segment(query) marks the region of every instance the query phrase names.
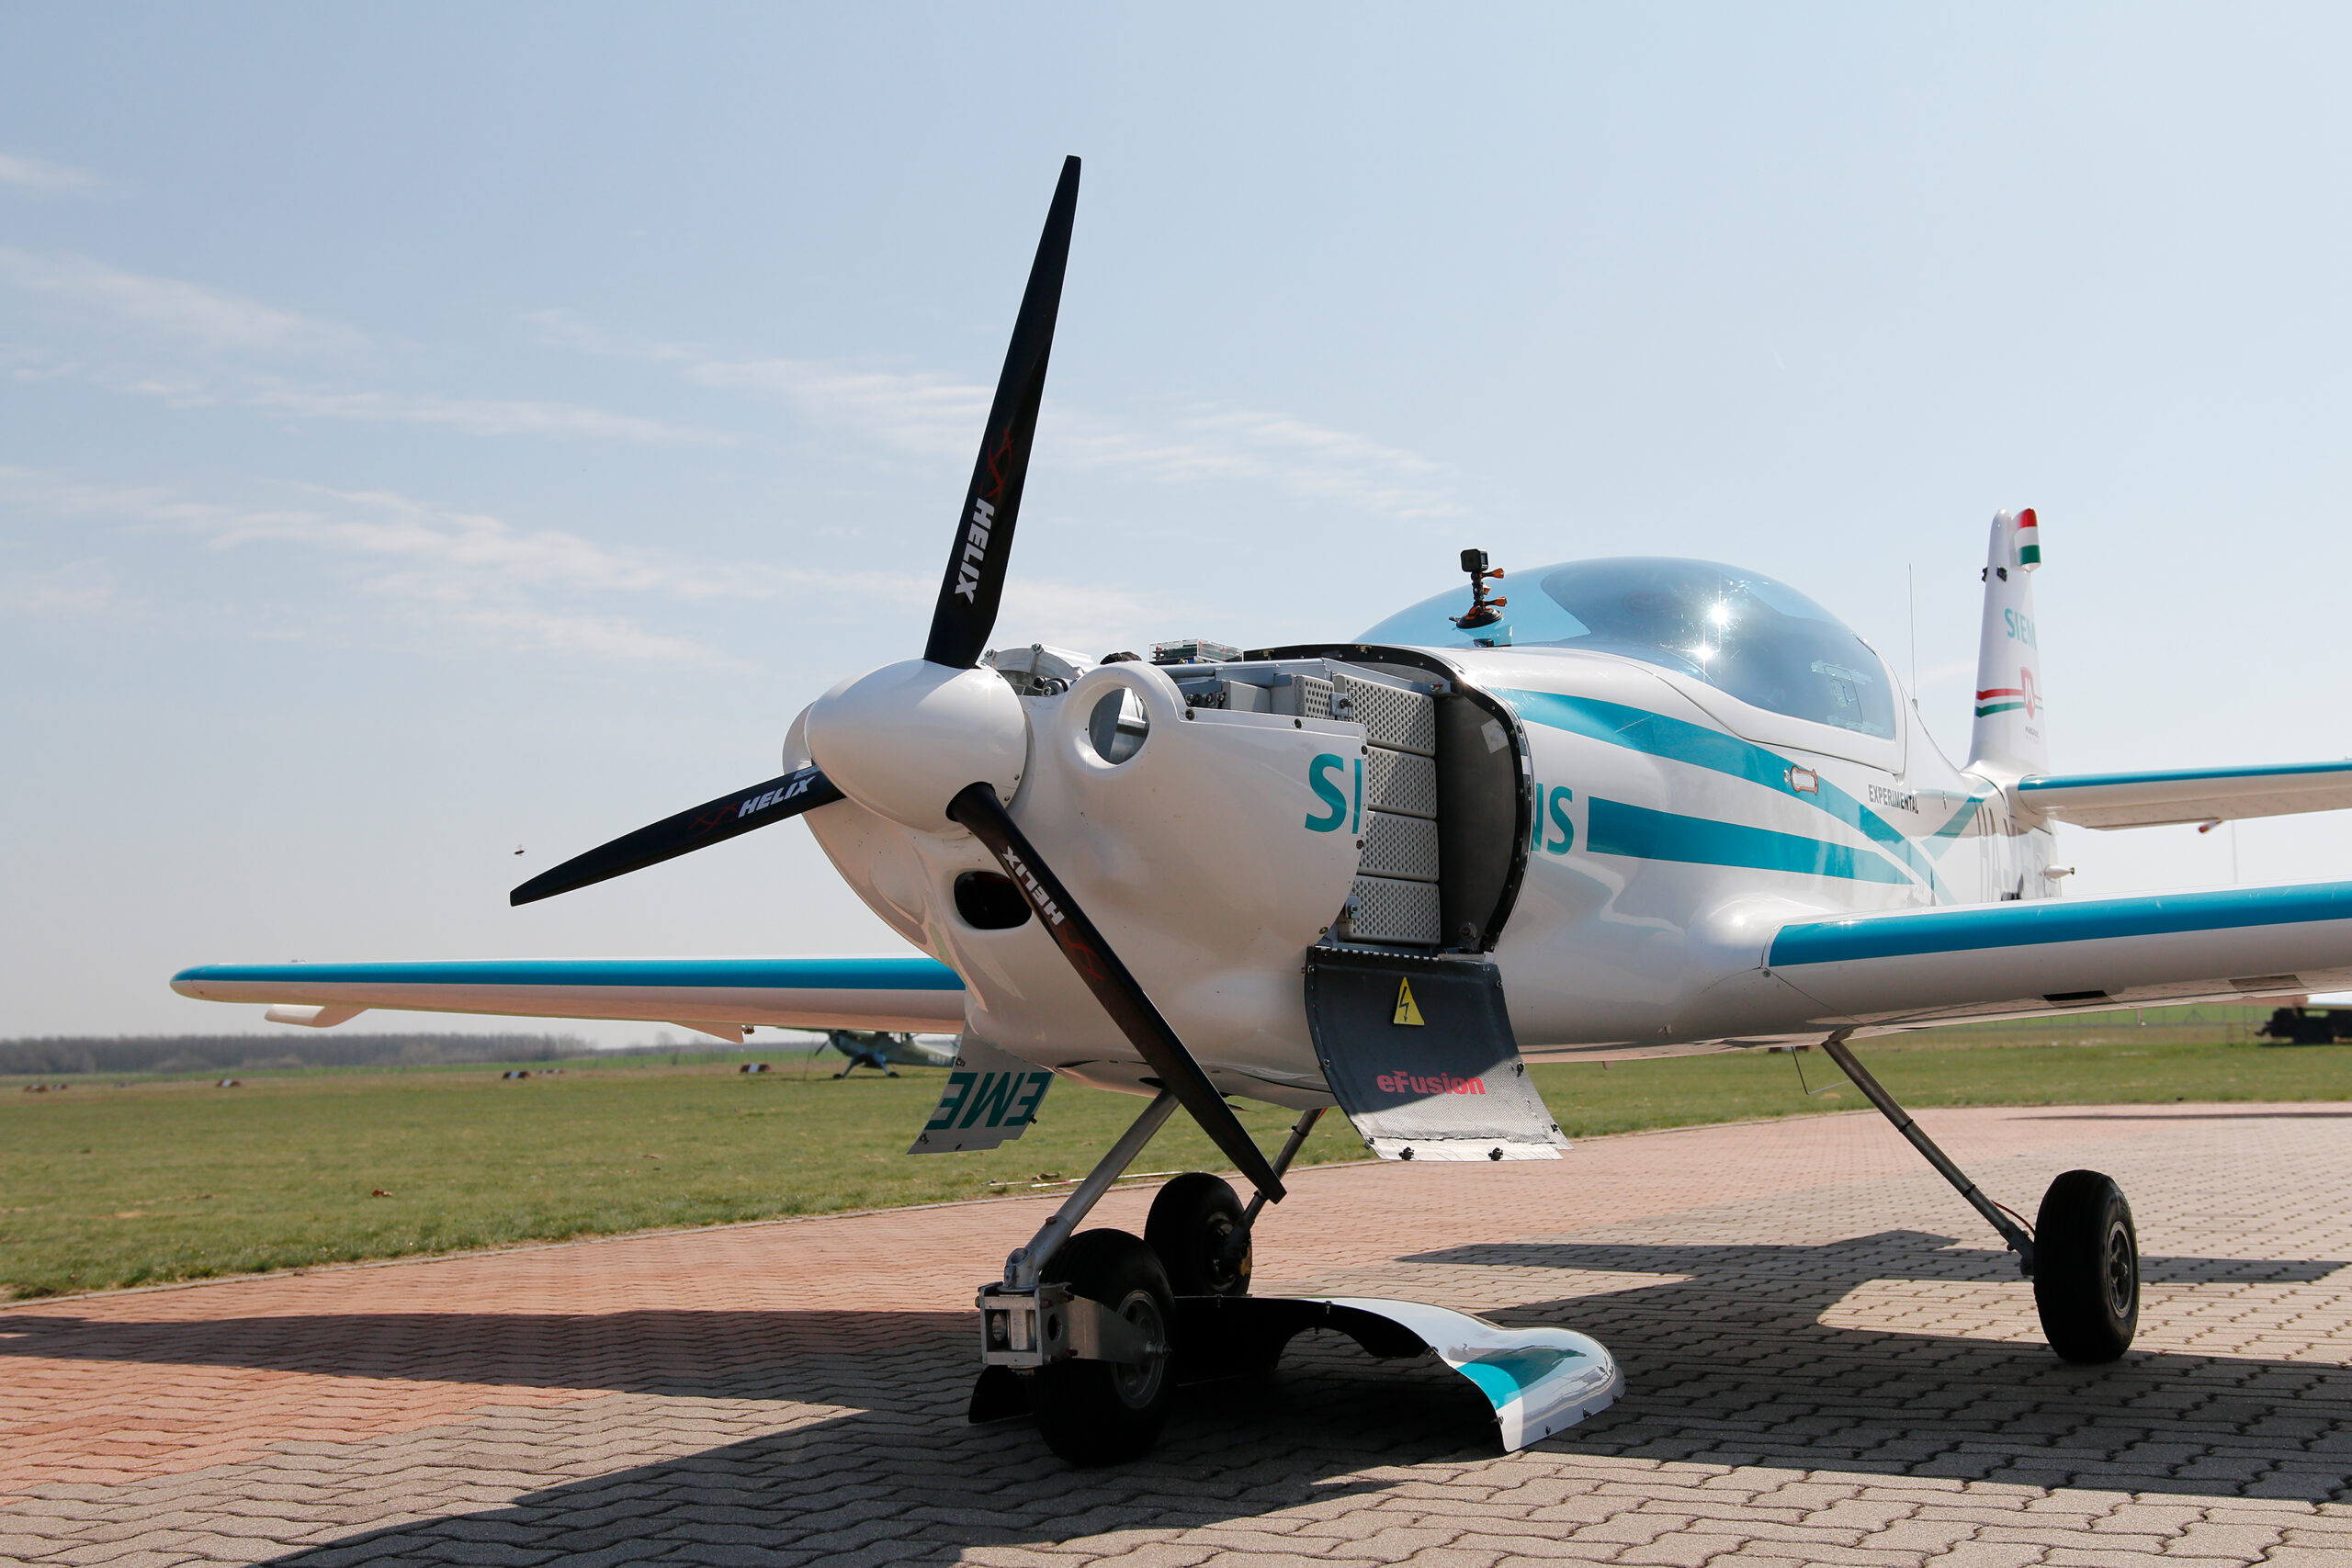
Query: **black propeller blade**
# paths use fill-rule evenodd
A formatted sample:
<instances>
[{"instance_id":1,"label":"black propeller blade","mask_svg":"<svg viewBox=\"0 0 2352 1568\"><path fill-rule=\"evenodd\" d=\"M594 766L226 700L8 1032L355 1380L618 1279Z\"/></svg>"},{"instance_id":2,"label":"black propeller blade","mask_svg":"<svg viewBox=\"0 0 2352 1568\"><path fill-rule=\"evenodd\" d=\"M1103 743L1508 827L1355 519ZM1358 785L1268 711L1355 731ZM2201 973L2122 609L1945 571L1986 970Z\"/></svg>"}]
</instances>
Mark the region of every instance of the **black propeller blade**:
<instances>
[{"instance_id":1,"label":"black propeller blade","mask_svg":"<svg viewBox=\"0 0 2352 1568\"><path fill-rule=\"evenodd\" d=\"M518 906L572 890L651 865L843 798L842 793L813 765L743 789L639 829L573 858L512 890L509 904Z\"/></svg>"},{"instance_id":2,"label":"black propeller blade","mask_svg":"<svg viewBox=\"0 0 2352 1568\"><path fill-rule=\"evenodd\" d=\"M1080 162L1067 157L1036 253L956 531L923 657L933 664L965 670L977 668L998 613L1046 379L1074 220ZM1146 1062L1242 1173L1272 1201L1283 1197L1283 1184L1215 1085L1017 826L989 784L977 782L957 794L947 812L991 852L1022 891L1072 966ZM658 822L579 856L513 890L511 903L524 904L632 872L844 797L841 791L813 765Z\"/></svg>"},{"instance_id":3,"label":"black propeller blade","mask_svg":"<svg viewBox=\"0 0 2352 1568\"><path fill-rule=\"evenodd\" d=\"M1089 988L1154 1072L1240 1171L1272 1201L1285 1194L1282 1182L1204 1072L1102 937L1016 825L990 785L981 783L966 787L952 802L947 812L994 854Z\"/></svg>"},{"instance_id":4,"label":"black propeller blade","mask_svg":"<svg viewBox=\"0 0 2352 1568\"><path fill-rule=\"evenodd\" d=\"M958 668L976 667L996 620L1042 397L1073 227L1080 160L1069 156L1052 201L985 429L983 441L958 524L923 658L932 663Z\"/></svg>"}]
</instances>

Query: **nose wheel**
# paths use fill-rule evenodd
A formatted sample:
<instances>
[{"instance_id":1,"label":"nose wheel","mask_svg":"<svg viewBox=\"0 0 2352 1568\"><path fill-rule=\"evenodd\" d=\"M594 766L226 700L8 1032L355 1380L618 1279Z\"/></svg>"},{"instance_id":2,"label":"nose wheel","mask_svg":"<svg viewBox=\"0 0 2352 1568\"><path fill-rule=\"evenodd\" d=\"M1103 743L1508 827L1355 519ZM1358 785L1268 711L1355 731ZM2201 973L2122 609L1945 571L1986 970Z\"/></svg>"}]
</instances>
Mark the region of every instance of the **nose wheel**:
<instances>
[{"instance_id":1,"label":"nose wheel","mask_svg":"<svg viewBox=\"0 0 2352 1568\"><path fill-rule=\"evenodd\" d=\"M1252 1263L1252 1242L1240 1201L1228 1182L1206 1172L1190 1172L1175 1178L1161 1188L1150 1208L1144 1240L1163 1263L1172 1292L1180 1296L1240 1296L1248 1293Z\"/></svg>"},{"instance_id":2,"label":"nose wheel","mask_svg":"<svg viewBox=\"0 0 2352 1568\"><path fill-rule=\"evenodd\" d=\"M1040 1433L1055 1453L1074 1465L1095 1466L1124 1462L1149 1450L1164 1425L1176 1384L1170 1363L1170 1332L1175 1308L1167 1275L1153 1249L1140 1239L1118 1230L1100 1229L1080 1233L1061 1247L1046 1271L1046 1282L1065 1284L1072 1294L1101 1304L1131 1327L1142 1346L1136 1360L1069 1359L1050 1364L1035 1372L1029 1397Z\"/></svg>"}]
</instances>

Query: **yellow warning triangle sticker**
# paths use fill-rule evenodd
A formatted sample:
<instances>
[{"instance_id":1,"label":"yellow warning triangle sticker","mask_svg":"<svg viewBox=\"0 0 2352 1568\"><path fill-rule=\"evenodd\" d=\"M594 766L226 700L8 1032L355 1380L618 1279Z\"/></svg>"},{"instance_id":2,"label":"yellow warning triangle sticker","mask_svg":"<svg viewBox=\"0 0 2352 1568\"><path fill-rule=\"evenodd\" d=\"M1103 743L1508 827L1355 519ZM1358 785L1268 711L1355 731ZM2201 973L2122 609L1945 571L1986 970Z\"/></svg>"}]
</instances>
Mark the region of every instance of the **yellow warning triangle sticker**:
<instances>
[{"instance_id":1,"label":"yellow warning triangle sticker","mask_svg":"<svg viewBox=\"0 0 2352 1568\"><path fill-rule=\"evenodd\" d=\"M1415 1001L1408 978L1400 978L1400 986L1392 1023L1397 1025L1423 1026L1425 1021Z\"/></svg>"}]
</instances>

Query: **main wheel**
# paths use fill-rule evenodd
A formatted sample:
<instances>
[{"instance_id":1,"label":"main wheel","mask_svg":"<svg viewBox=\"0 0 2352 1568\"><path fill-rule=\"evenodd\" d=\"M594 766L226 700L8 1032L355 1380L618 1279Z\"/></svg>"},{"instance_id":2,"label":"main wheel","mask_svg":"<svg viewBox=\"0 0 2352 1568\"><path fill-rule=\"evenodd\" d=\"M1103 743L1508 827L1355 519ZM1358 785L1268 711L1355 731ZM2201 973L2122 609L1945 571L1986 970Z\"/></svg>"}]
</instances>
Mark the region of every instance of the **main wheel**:
<instances>
[{"instance_id":1,"label":"main wheel","mask_svg":"<svg viewBox=\"0 0 2352 1568\"><path fill-rule=\"evenodd\" d=\"M1068 1285L1073 1293L1102 1303L1130 1323L1155 1350L1148 1361L1135 1366L1098 1360L1067 1360L1044 1367L1034 1375L1030 1397L1041 1433L1054 1452L1075 1465L1091 1466L1116 1463L1138 1457L1152 1448L1165 1421L1175 1386L1169 1351L1174 1301L1161 1261L1144 1241L1121 1231L1101 1229L1080 1233L1064 1245L1045 1271L1046 1280Z\"/></svg>"},{"instance_id":2,"label":"main wheel","mask_svg":"<svg viewBox=\"0 0 2352 1568\"><path fill-rule=\"evenodd\" d=\"M1159 1189L1149 1212L1144 1237L1165 1269L1171 1290L1178 1295L1243 1296L1248 1292L1252 1263L1251 1239L1242 1225L1244 1209L1233 1188L1220 1177L1194 1171L1178 1177Z\"/></svg>"},{"instance_id":3,"label":"main wheel","mask_svg":"<svg viewBox=\"0 0 2352 1568\"><path fill-rule=\"evenodd\" d=\"M2038 1211L2034 1252L2034 1289L2038 1313L2050 1346L2067 1361L2096 1364L2118 1359L2130 1346L2136 1329L2140 1292L2136 1233L2130 1207L2117 1184L2101 1173L2073 1169L2053 1179Z\"/></svg>"}]
</instances>

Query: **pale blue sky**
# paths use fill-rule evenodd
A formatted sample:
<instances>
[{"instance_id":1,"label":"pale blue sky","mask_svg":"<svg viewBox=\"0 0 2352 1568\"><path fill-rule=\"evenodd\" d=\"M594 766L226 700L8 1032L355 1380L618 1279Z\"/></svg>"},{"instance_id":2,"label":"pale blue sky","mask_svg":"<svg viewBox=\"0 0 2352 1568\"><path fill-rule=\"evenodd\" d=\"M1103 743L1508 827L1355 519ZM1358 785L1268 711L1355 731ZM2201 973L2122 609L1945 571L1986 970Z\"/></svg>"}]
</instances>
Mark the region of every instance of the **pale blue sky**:
<instances>
[{"instance_id":1,"label":"pale blue sky","mask_svg":"<svg viewBox=\"0 0 2352 1568\"><path fill-rule=\"evenodd\" d=\"M917 653L956 502L1060 155L1088 160L1056 358L1001 637L1104 649L1195 633L1243 644L1349 633L1446 584L1464 544L1513 565L1628 551L1730 558L1792 581L1908 665L1905 567L1916 564L1923 711L1947 752L1964 750L1984 524L1997 506L2037 506L2051 562L2037 581L2057 765L2078 769L2331 757L2352 753L2352 681L2342 657L2347 472L2347 31L2341 10L1988 7L1211 8L33 7L0 11L0 1033L254 1028L256 1012L175 998L164 980L196 961L889 950L797 826L517 912L507 886L602 839L772 772L789 716L839 675ZM2067 834L2077 894L2225 880L2229 833ZM2246 880L2352 877L2352 823L2337 816L2240 829Z\"/></svg>"}]
</instances>

